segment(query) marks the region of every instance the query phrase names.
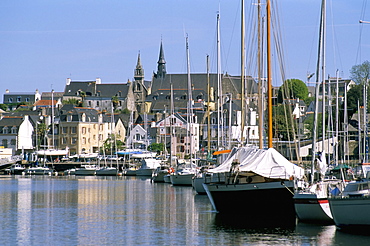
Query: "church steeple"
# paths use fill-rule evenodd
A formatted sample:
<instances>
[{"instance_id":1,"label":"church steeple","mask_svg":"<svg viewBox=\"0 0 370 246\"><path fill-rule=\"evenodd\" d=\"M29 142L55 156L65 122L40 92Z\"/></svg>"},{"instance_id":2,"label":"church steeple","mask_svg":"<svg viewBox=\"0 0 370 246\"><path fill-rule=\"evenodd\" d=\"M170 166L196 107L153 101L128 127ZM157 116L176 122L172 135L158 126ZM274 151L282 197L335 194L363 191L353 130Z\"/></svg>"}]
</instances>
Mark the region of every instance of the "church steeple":
<instances>
[{"instance_id":1,"label":"church steeple","mask_svg":"<svg viewBox=\"0 0 370 246\"><path fill-rule=\"evenodd\" d=\"M142 67L140 57L140 51L138 55L137 63L136 67L134 71L134 77L135 81L142 81L144 78L144 69Z\"/></svg>"},{"instance_id":2,"label":"church steeple","mask_svg":"<svg viewBox=\"0 0 370 246\"><path fill-rule=\"evenodd\" d=\"M159 57L159 59L157 63L158 63L158 67L156 77L159 78L164 78L166 74L166 68L165 64L166 64L164 57L164 53L163 48L162 41L161 41Z\"/></svg>"}]
</instances>

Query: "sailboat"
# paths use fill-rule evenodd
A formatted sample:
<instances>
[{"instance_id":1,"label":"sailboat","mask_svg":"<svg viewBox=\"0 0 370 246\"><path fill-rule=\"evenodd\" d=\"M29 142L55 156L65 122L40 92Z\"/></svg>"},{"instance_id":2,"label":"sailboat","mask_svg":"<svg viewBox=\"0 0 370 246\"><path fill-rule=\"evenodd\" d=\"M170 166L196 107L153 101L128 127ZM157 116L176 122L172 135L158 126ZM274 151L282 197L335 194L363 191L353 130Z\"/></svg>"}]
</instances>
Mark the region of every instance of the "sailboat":
<instances>
[{"instance_id":1,"label":"sailboat","mask_svg":"<svg viewBox=\"0 0 370 246\"><path fill-rule=\"evenodd\" d=\"M227 179L223 182L212 182L203 184L211 203L216 211L225 218L245 219L246 225L257 226L273 226L277 225L288 226L295 226L296 222L296 216L293 197L294 191L298 181L302 179L304 175L304 170L288 160L273 148L272 143L272 95L271 49L270 38L271 28L270 1L267 0L267 52L268 56L267 61L268 81L268 149L262 149L252 146L234 147L224 162L218 167L207 171L211 173L227 173ZM244 1L242 1L242 37L244 30ZM242 71L244 70L244 53L242 56ZM242 92L244 92L243 73L242 73ZM242 130L242 135L241 139L243 139L243 127ZM243 94L241 99L244 100Z\"/></svg>"},{"instance_id":2,"label":"sailboat","mask_svg":"<svg viewBox=\"0 0 370 246\"><path fill-rule=\"evenodd\" d=\"M321 15L319 55L317 70L316 99L315 104L313 137L312 144L313 155L311 166L311 179L308 187L295 193L294 198L297 216L300 221L311 222L325 224L334 224L333 218L329 204L328 197L330 191L336 188L342 189L342 181L338 179L324 179L327 166L324 148L325 136L325 127L323 127L322 151L318 154L318 158L316 158L317 126L318 121L319 89L319 80L320 66L322 69L322 91L323 97L322 108L323 106L322 121L324 125L325 119L325 52L325 30L326 20L325 16L326 6L326 0L322 0ZM317 166L318 171L317 173L319 177L317 181L315 181L315 166Z\"/></svg>"},{"instance_id":3,"label":"sailboat","mask_svg":"<svg viewBox=\"0 0 370 246\"><path fill-rule=\"evenodd\" d=\"M170 178L172 185L187 185L191 186L193 177L196 175L196 166L193 160L193 131L194 133L192 102L192 93L190 75L189 51L188 42L188 37L186 37L187 64L188 80L188 95L187 118L187 130L188 140L190 143L190 148L189 152L190 156L190 163L182 163L177 165L175 172L170 175Z\"/></svg>"},{"instance_id":4,"label":"sailboat","mask_svg":"<svg viewBox=\"0 0 370 246\"><path fill-rule=\"evenodd\" d=\"M106 165L106 161L105 157L104 160L105 166L101 167L96 169L96 173L94 173L98 176L117 176L118 174L118 163L117 150L116 137L114 129L115 120L114 122L113 102L111 106L112 107L111 124L111 128L112 130L115 143L114 145L116 149L115 150L115 158L114 158L116 161L116 167L113 167L112 162L113 161L111 158L110 162L110 166Z\"/></svg>"}]
</instances>

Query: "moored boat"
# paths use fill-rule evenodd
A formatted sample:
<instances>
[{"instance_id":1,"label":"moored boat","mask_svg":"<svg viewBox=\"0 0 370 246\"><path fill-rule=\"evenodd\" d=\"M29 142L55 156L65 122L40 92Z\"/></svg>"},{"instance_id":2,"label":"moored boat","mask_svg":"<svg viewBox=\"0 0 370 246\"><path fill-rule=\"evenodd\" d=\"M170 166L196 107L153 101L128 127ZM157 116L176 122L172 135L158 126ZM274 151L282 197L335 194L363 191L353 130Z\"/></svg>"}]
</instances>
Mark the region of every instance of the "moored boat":
<instances>
[{"instance_id":1,"label":"moored boat","mask_svg":"<svg viewBox=\"0 0 370 246\"><path fill-rule=\"evenodd\" d=\"M267 150L259 149L255 147L240 147L232 150L225 162L218 167L208 171L212 173L222 173L229 172L227 179L223 182L212 182L203 184L207 194L215 210L224 215L240 217L244 216L255 223L261 222L264 225L269 225L273 223L282 223L285 225L295 225L296 221L296 216L293 197L294 191L304 173L303 169L290 162L273 148ZM243 209L239 211L238 207Z\"/></svg>"},{"instance_id":2,"label":"moored boat","mask_svg":"<svg viewBox=\"0 0 370 246\"><path fill-rule=\"evenodd\" d=\"M97 167L94 165L81 165L81 167L80 168L76 168L75 173L76 176L80 175L83 176L88 176L95 175Z\"/></svg>"},{"instance_id":3,"label":"moored boat","mask_svg":"<svg viewBox=\"0 0 370 246\"><path fill-rule=\"evenodd\" d=\"M30 167L26 169L26 174L31 175L47 175L51 176L53 174L53 170L47 167L37 166L33 167Z\"/></svg>"},{"instance_id":4,"label":"moored boat","mask_svg":"<svg viewBox=\"0 0 370 246\"><path fill-rule=\"evenodd\" d=\"M340 195L331 197L329 199L329 203L335 224L341 229L370 229L370 180L367 178L360 179L348 183L343 191Z\"/></svg>"},{"instance_id":5,"label":"moored boat","mask_svg":"<svg viewBox=\"0 0 370 246\"><path fill-rule=\"evenodd\" d=\"M10 168L9 170L10 174L15 175L23 175L21 174L25 173L26 167L25 167L20 164L13 164Z\"/></svg>"},{"instance_id":6,"label":"moored boat","mask_svg":"<svg viewBox=\"0 0 370 246\"><path fill-rule=\"evenodd\" d=\"M117 176L118 174L118 169L115 167L103 167L96 169L96 175L99 176Z\"/></svg>"}]
</instances>

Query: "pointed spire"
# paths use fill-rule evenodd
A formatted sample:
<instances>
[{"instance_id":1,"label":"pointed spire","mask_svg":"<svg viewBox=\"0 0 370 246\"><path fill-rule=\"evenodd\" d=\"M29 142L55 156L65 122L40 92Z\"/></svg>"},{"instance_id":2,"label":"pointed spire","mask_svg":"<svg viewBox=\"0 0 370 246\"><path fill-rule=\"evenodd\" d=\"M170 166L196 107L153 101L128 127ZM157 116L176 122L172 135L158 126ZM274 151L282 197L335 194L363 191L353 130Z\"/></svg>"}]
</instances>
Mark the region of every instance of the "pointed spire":
<instances>
[{"instance_id":1,"label":"pointed spire","mask_svg":"<svg viewBox=\"0 0 370 246\"><path fill-rule=\"evenodd\" d=\"M137 62L136 69L135 67L134 73L134 77L135 81L143 80L144 78L144 69L142 68L140 56L140 50L139 52Z\"/></svg>"},{"instance_id":2,"label":"pointed spire","mask_svg":"<svg viewBox=\"0 0 370 246\"><path fill-rule=\"evenodd\" d=\"M166 65L165 67L166 62L164 58L164 54L162 40L161 41L160 49L158 64L157 77L158 78L164 78L166 74Z\"/></svg>"}]
</instances>

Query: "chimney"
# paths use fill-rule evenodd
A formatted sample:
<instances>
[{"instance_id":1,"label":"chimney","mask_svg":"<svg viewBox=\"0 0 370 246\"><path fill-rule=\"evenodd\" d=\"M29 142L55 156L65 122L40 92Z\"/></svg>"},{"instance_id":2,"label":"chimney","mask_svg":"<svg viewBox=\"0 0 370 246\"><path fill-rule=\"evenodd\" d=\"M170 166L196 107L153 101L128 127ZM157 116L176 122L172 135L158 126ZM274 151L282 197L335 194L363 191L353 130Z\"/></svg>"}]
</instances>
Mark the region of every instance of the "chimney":
<instances>
[{"instance_id":1,"label":"chimney","mask_svg":"<svg viewBox=\"0 0 370 246\"><path fill-rule=\"evenodd\" d=\"M5 93L9 94L8 93L10 92L7 88Z\"/></svg>"},{"instance_id":2,"label":"chimney","mask_svg":"<svg viewBox=\"0 0 370 246\"><path fill-rule=\"evenodd\" d=\"M96 84L101 84L101 78L96 78Z\"/></svg>"},{"instance_id":3,"label":"chimney","mask_svg":"<svg viewBox=\"0 0 370 246\"><path fill-rule=\"evenodd\" d=\"M66 80L66 85L70 85L71 81L70 77L69 79L68 77Z\"/></svg>"}]
</instances>

